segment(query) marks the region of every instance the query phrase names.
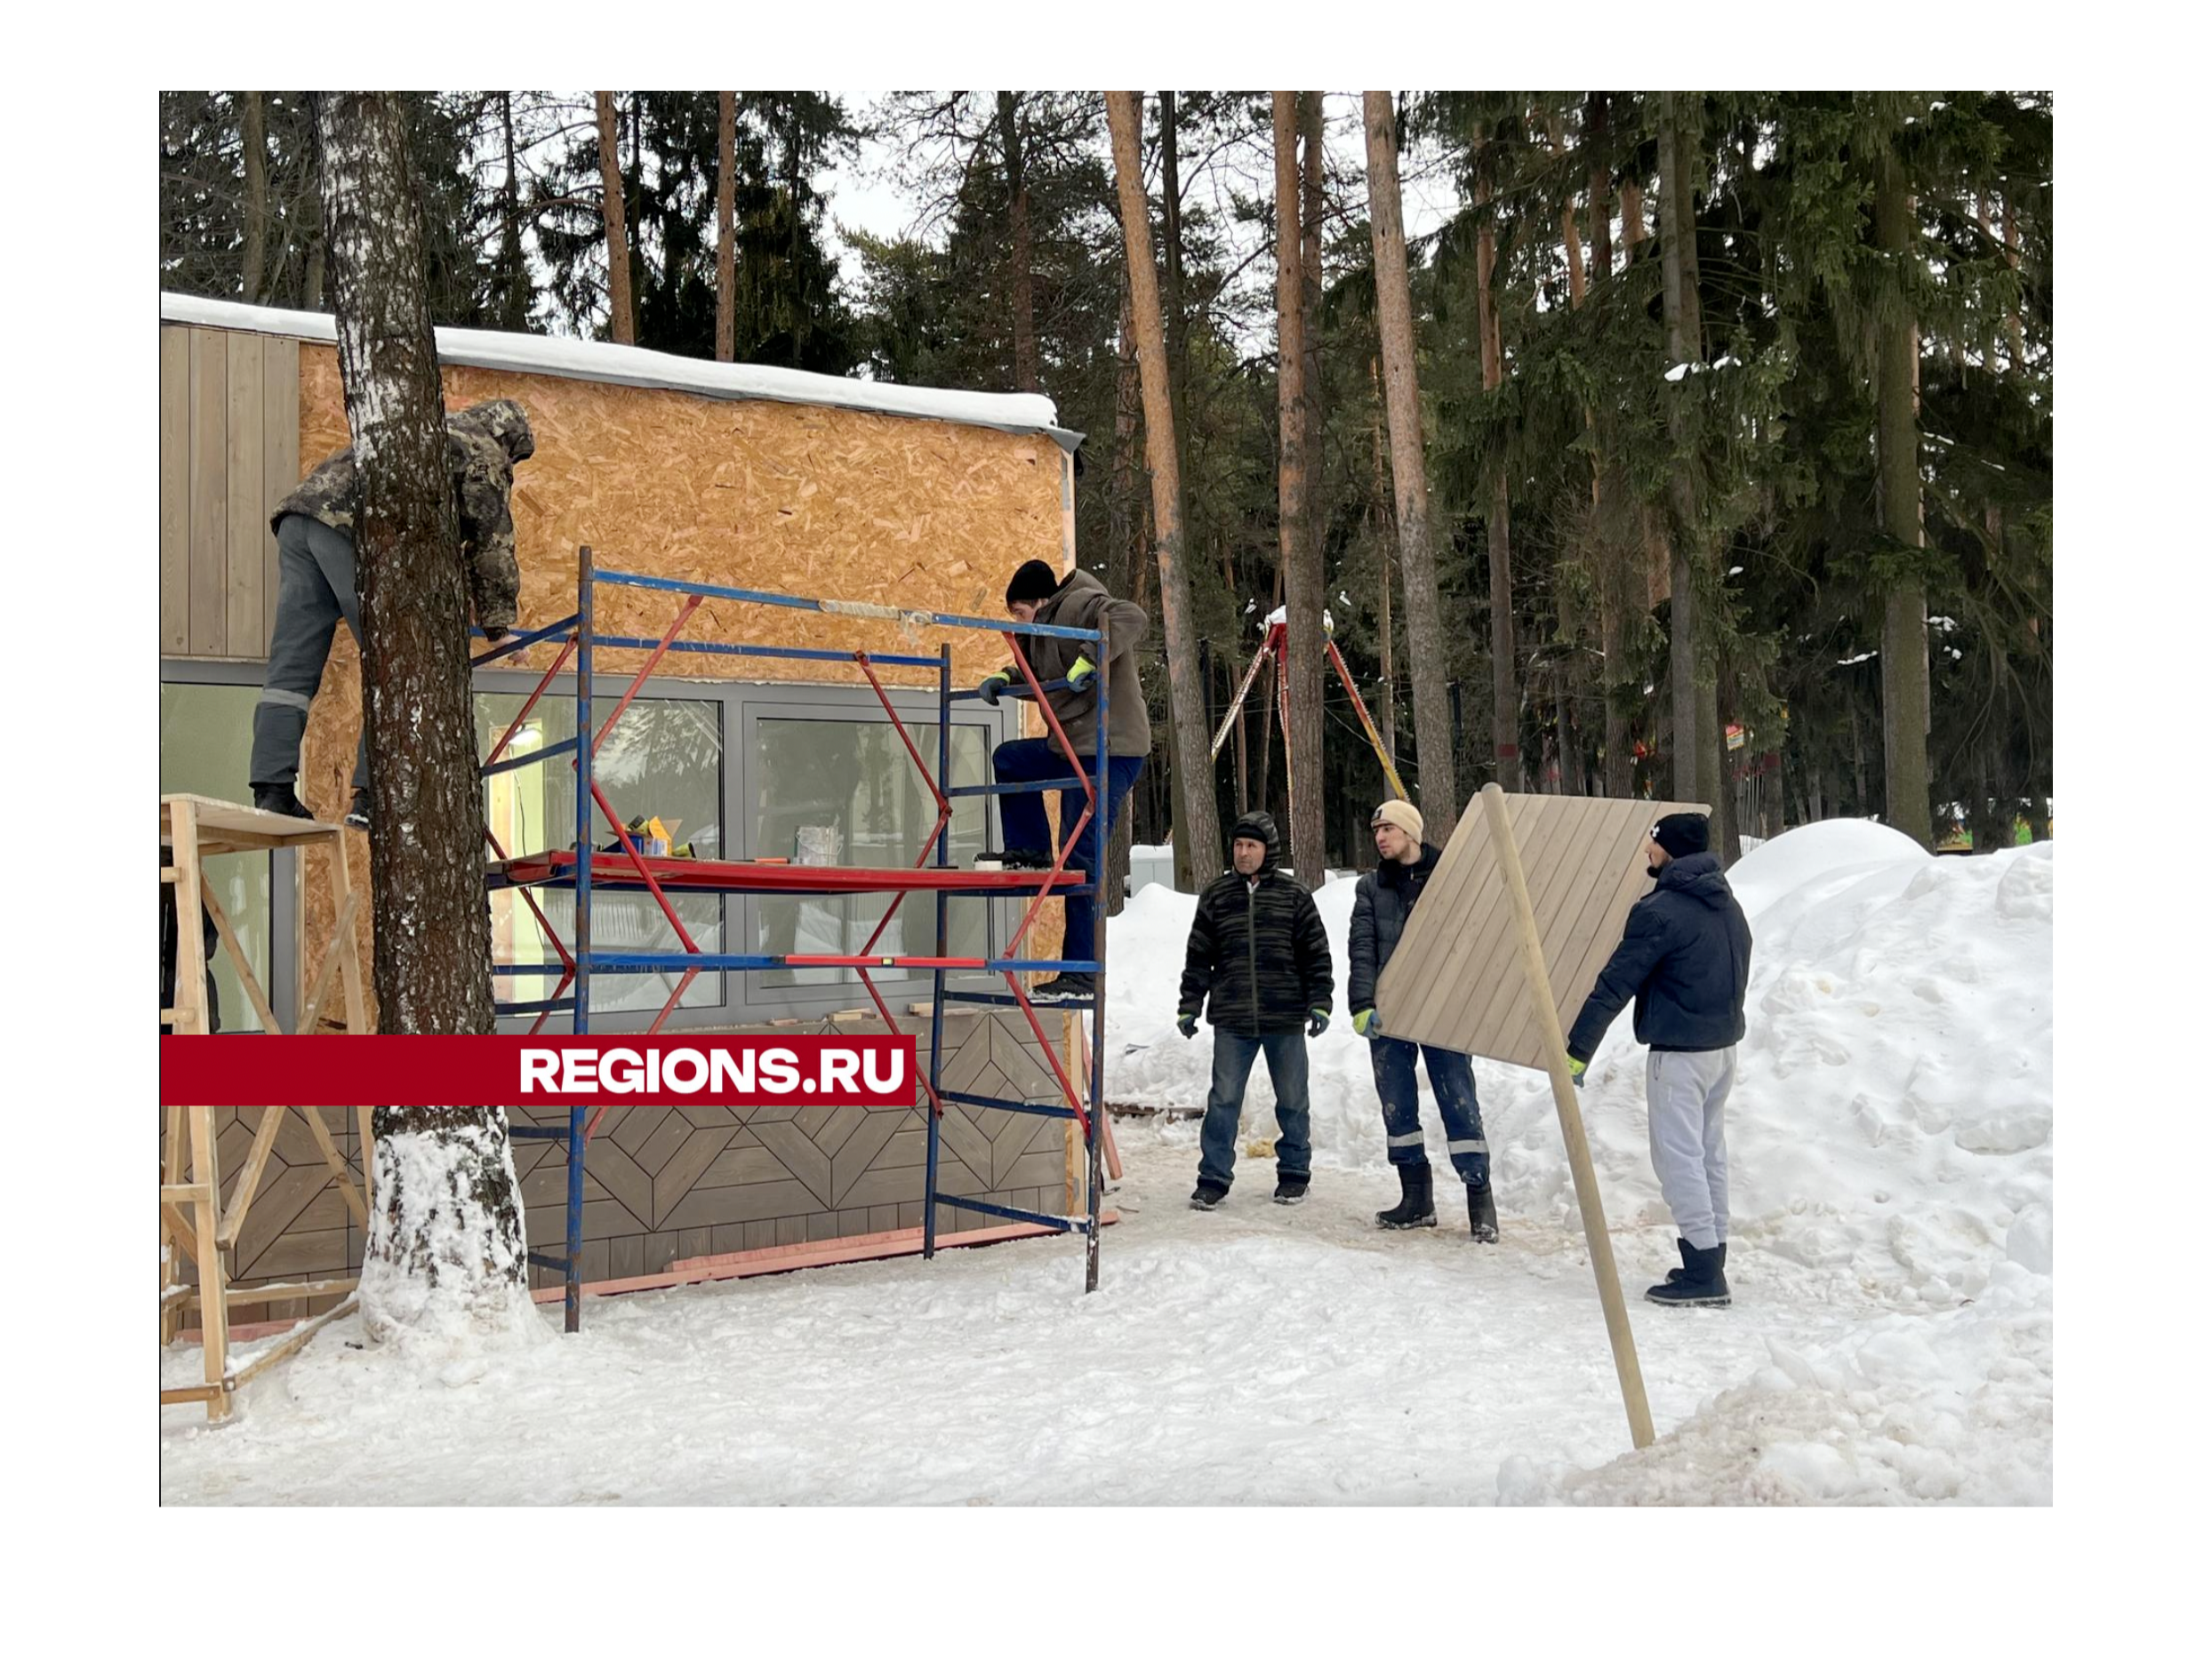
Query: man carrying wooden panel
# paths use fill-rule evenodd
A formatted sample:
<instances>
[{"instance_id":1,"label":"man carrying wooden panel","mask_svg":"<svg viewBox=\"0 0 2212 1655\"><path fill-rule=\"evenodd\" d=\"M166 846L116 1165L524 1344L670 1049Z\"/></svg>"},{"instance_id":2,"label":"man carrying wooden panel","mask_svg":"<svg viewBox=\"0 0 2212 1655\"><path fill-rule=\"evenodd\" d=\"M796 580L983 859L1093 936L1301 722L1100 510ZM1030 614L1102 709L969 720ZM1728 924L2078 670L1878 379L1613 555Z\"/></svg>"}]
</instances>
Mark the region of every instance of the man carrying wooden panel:
<instances>
[{"instance_id":1,"label":"man carrying wooden panel","mask_svg":"<svg viewBox=\"0 0 2212 1655\"><path fill-rule=\"evenodd\" d=\"M1707 817L1679 812L1655 823L1644 849L1656 887L1631 908L1623 935L1567 1034L1567 1052L1576 1087L1611 1021L1632 995L1635 1038L1647 1046L1647 1091L1652 1161L1677 1227L1683 1265L1646 1292L1647 1299L1659 1304L1726 1306L1731 1299L1724 1273L1728 1223L1724 1111L1735 1073L1735 1047L1745 1032L1744 1004L1751 946L1751 928L1708 845Z\"/></svg>"}]
</instances>

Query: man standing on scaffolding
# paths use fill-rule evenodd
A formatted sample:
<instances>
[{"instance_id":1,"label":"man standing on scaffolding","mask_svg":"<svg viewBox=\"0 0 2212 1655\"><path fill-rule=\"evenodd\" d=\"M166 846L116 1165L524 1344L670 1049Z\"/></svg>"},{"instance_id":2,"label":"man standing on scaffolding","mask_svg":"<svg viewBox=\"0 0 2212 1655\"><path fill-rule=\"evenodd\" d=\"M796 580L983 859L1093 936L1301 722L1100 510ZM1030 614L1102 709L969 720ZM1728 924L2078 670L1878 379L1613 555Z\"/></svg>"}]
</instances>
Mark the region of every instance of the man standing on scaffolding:
<instances>
[{"instance_id":1,"label":"man standing on scaffolding","mask_svg":"<svg viewBox=\"0 0 2212 1655\"><path fill-rule=\"evenodd\" d=\"M1083 767L1078 772L1051 735L998 743L992 759L999 783L1069 778L1059 794L1061 830L1071 829L1085 807L1083 776L1094 769L1097 732L1098 676L1103 671L1109 697L1107 783L1101 807L1110 838L1123 802L1150 751L1151 735L1134 648L1150 625L1142 607L1111 596L1098 580L1079 569L1062 576L1044 561L1032 559L1017 568L1005 593L1007 611L1021 623L1107 631L1106 662L1093 662L1079 640L1031 635L1016 640L1040 686L1065 679L1066 688L1046 691L1046 699ZM1046 870L1054 862L1053 842L1040 791L999 795L1005 848L1000 864L1008 869ZM1097 898L1094 895L1065 897L1062 960L1095 960ZM1067 970L1029 990L1032 1000L1087 1000L1096 993L1094 973ZM1078 837L1064 864L1096 885L1094 820ZM1019 680L1018 668L1008 667L986 677L977 693L989 704Z\"/></svg>"},{"instance_id":2,"label":"man standing on scaffolding","mask_svg":"<svg viewBox=\"0 0 2212 1655\"><path fill-rule=\"evenodd\" d=\"M296 798L295 783L311 700L319 687L338 622L342 619L359 643L362 633L355 563L354 525L362 504L362 484L351 446L326 458L279 503L270 519L279 547L279 584L263 688L254 711L249 777L255 807L305 819L313 814ZM534 453L534 438L521 405L501 398L448 415L446 445L472 605L485 638L497 642L516 622L519 580L509 501L514 465ZM369 824L365 703L346 824L365 830Z\"/></svg>"}]
</instances>

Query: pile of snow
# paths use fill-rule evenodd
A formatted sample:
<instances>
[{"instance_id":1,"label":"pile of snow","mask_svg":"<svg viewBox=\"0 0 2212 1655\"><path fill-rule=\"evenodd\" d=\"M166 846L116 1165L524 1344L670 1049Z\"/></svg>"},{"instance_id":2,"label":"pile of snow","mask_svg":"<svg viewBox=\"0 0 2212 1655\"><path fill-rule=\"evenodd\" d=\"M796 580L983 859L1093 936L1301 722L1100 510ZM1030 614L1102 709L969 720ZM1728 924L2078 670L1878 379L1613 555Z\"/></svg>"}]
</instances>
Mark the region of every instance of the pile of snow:
<instances>
[{"instance_id":1,"label":"pile of snow","mask_svg":"<svg viewBox=\"0 0 2212 1655\"><path fill-rule=\"evenodd\" d=\"M1791 830L1744 857L1729 876L1754 929L1753 967L1728 1129L1735 1236L1739 1242L1839 1273L1887 1301L1952 1306L1983 1290L2015 1222L2051 1200L2052 846L2048 842L1977 857L1932 857L1891 828L1849 819ZM1175 1032L1176 987L1195 897L1153 886L1110 922L1107 1095L1115 1101L1202 1108L1211 1067L1211 1032L1186 1043ZM1383 1168L1385 1146L1366 1044L1351 1031L1343 996L1353 881L1340 880L1315 894L1338 967L1337 1018L1309 1051L1317 1163L1345 1169ZM1539 1073L1476 1060L1477 1078L1501 1206L1550 1225L1575 1228L1574 1193L1547 1081ZM1593 1058L1582 1105L1610 1218L1615 1225L1668 1225L1648 1153L1639 1048L1624 1011ZM1246 1098L1246 1139L1272 1137L1272 1090L1261 1065ZM1431 1159L1445 1161L1441 1126L1424 1102Z\"/></svg>"}]
</instances>

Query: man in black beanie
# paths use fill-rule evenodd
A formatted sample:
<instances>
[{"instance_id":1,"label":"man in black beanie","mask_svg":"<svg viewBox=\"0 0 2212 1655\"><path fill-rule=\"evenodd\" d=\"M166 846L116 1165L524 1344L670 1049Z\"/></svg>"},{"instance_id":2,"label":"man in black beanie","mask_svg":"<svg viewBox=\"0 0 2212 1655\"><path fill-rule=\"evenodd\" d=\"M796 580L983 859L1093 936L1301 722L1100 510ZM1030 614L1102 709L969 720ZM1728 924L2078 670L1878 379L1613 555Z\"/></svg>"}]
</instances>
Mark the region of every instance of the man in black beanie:
<instances>
[{"instance_id":1,"label":"man in black beanie","mask_svg":"<svg viewBox=\"0 0 2212 1655\"><path fill-rule=\"evenodd\" d=\"M1750 928L1708 844L1707 817L1679 812L1659 820L1644 848L1655 888L1631 908L1623 939L1602 972L1567 1037L1570 1067L1576 1086L1607 1027L1632 995L1634 1036L1649 1048L1646 1079L1651 1153L1663 1193L1679 1231L1682 1265L1645 1294L1654 1303L1726 1306L1731 1300L1725 1274L1728 1217L1723 1111L1735 1075L1735 1047L1745 1032L1744 1004L1751 944Z\"/></svg>"},{"instance_id":2,"label":"man in black beanie","mask_svg":"<svg viewBox=\"0 0 2212 1655\"><path fill-rule=\"evenodd\" d=\"M1067 688L1046 691L1046 700L1081 764L1081 776L1050 735L1002 743L993 751L994 775L1002 783L1068 780L1059 792L1062 832L1074 825L1085 805L1082 775L1094 775L1101 676L1106 679L1108 758L1105 796L1099 806L1110 838L1122 804L1150 750L1151 736L1134 648L1150 627L1143 608L1111 596L1096 578L1079 569L1063 575L1041 560L1030 559L1016 569L1005 593L1008 613L1020 623L1107 631L1106 660L1094 663L1081 640L1033 635L1016 639L1040 686L1065 679ZM999 795L1005 867L1043 870L1054 864L1052 837L1039 791ZM1094 960L1096 896L1069 895L1064 900L1063 960ZM1030 989L1035 1000L1086 1000L1096 994L1094 973L1068 970ZM1065 866L1096 880L1094 819L1070 848ZM990 674L977 689L982 700L995 705L1000 694L1022 680L1012 666Z\"/></svg>"}]
</instances>

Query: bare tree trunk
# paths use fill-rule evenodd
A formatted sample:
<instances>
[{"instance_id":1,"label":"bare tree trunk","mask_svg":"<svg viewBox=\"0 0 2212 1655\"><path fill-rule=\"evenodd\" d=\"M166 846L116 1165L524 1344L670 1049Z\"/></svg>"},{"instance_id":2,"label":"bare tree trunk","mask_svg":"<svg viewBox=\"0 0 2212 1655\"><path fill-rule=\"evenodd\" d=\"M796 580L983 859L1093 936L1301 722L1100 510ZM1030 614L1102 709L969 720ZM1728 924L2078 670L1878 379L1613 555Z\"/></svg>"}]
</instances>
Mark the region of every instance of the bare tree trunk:
<instances>
[{"instance_id":1,"label":"bare tree trunk","mask_svg":"<svg viewBox=\"0 0 2212 1655\"><path fill-rule=\"evenodd\" d=\"M1493 751L1497 783L1507 791L1519 791L1527 785L1519 751L1520 708L1511 573L1510 486L1503 461L1494 469L1485 527L1489 574ZM1502 333L1494 279L1496 243L1495 229L1486 211L1478 227L1476 260L1477 311L1483 386L1487 397L1496 393L1503 383ZM1478 148L1475 205L1481 213L1492 203L1495 149L1487 137Z\"/></svg>"},{"instance_id":2,"label":"bare tree trunk","mask_svg":"<svg viewBox=\"0 0 2212 1655\"><path fill-rule=\"evenodd\" d=\"M1363 96L1372 234L1399 547L1406 586L1406 616L1416 740L1419 747L1418 799L1431 843L1445 844L1455 824L1459 806L1447 684L1447 654L1430 518L1409 279L1397 163L1396 116L1391 92L1368 90Z\"/></svg>"},{"instance_id":3,"label":"bare tree trunk","mask_svg":"<svg viewBox=\"0 0 2212 1655\"><path fill-rule=\"evenodd\" d=\"M594 92L603 189L603 213L609 272L610 336L615 343L636 344L636 331L629 245L624 224L623 191L612 92L601 91Z\"/></svg>"},{"instance_id":4,"label":"bare tree trunk","mask_svg":"<svg viewBox=\"0 0 2212 1655\"><path fill-rule=\"evenodd\" d=\"M1110 91L1105 94L1120 213L1126 248L1152 487L1163 627L1166 637L1171 709L1179 757L1175 786L1183 808L1178 826L1178 864L1186 861L1191 878L1199 887L1219 875L1223 850L1208 755L1209 733L1203 728L1203 687L1198 674L1197 631L1190 607L1189 575L1184 564L1180 471L1170 400L1159 295L1141 163L1139 93Z\"/></svg>"},{"instance_id":5,"label":"bare tree trunk","mask_svg":"<svg viewBox=\"0 0 2212 1655\"><path fill-rule=\"evenodd\" d=\"M1571 199L1560 205L1559 217L1568 275L1571 309L1579 309L1585 298L1586 284L1583 245L1575 206ZM1567 153L1559 115L1555 110L1547 112L1544 123L1551 153L1557 158Z\"/></svg>"},{"instance_id":6,"label":"bare tree trunk","mask_svg":"<svg viewBox=\"0 0 2212 1655\"><path fill-rule=\"evenodd\" d=\"M385 1033L493 1033L488 912L483 881L483 812L466 636L469 606L445 442L443 398L424 279L423 231L398 100L390 94L338 92L319 96L325 208L335 275L337 341L346 409L361 475L362 503L356 527L373 809L373 984ZM361 1281L364 1322L373 1336L465 1336L536 1326L526 1289L522 1210L501 1109L422 1107L376 1111L376 1193Z\"/></svg>"},{"instance_id":7,"label":"bare tree trunk","mask_svg":"<svg viewBox=\"0 0 2212 1655\"><path fill-rule=\"evenodd\" d=\"M236 92L239 102L244 191L242 261L242 294L244 303L257 305L263 302L266 280L268 220L267 148L261 93L256 90Z\"/></svg>"},{"instance_id":8,"label":"bare tree trunk","mask_svg":"<svg viewBox=\"0 0 2212 1655\"><path fill-rule=\"evenodd\" d=\"M1627 478L1610 459L1611 419L1595 422L1598 451L1593 463L1592 501L1600 561L1597 588L1603 707L1603 793L1613 798L1634 797L1631 720L1622 703L1631 596L1628 571L1641 561L1631 554L1629 527L1631 511ZM1592 91L1587 100L1583 140L1589 153L1588 178L1591 261L1594 291L1600 293L1613 278L1609 93Z\"/></svg>"},{"instance_id":9,"label":"bare tree trunk","mask_svg":"<svg viewBox=\"0 0 2212 1655\"><path fill-rule=\"evenodd\" d=\"M1881 658L1886 820L1925 848L1933 848L1927 744L1930 703L1925 578L1917 572L1890 586L1884 605ZM1878 325L1877 454L1880 518L1885 535L1894 543L1917 548L1924 543L1918 431L1919 329L1903 293L1903 269L1895 277L1900 290ZM1916 256L1914 205L1893 149L1886 143L1876 159L1875 237L1878 248L1897 267Z\"/></svg>"},{"instance_id":10,"label":"bare tree trunk","mask_svg":"<svg viewBox=\"0 0 2212 1655\"><path fill-rule=\"evenodd\" d=\"M1137 580L1143 562L1141 528L1142 507L1137 498L1139 463L1137 436L1141 395L1131 304L1126 276L1121 286L1117 345L1114 441L1108 504L1108 542L1112 589L1131 595L1131 601L1142 605Z\"/></svg>"},{"instance_id":11,"label":"bare tree trunk","mask_svg":"<svg viewBox=\"0 0 2212 1655\"><path fill-rule=\"evenodd\" d=\"M2004 234L2008 261L2012 269L2016 273L2020 264L2019 246L2020 243L2018 210L2008 196L2004 201ZM2021 365L2025 353L2021 305L2016 305L2009 309L2007 324L2010 351L2009 365L2016 371Z\"/></svg>"},{"instance_id":12,"label":"bare tree trunk","mask_svg":"<svg viewBox=\"0 0 2212 1655\"><path fill-rule=\"evenodd\" d=\"M1320 352L1319 303L1324 286L1322 224L1326 210L1322 92L1306 91L1299 93L1299 131L1302 152L1300 214L1302 285L1301 307L1304 358L1302 413L1305 451L1304 478L1305 517L1312 546L1312 566L1317 585L1326 580L1327 515L1323 497L1326 475ZM1325 670L1326 663L1317 660L1317 670Z\"/></svg>"},{"instance_id":13,"label":"bare tree trunk","mask_svg":"<svg viewBox=\"0 0 2212 1655\"><path fill-rule=\"evenodd\" d=\"M1163 200L1162 204L1165 322L1172 411L1174 417L1178 445L1188 441L1188 323L1184 287L1177 106L1174 91L1159 92L1160 149Z\"/></svg>"},{"instance_id":14,"label":"bare tree trunk","mask_svg":"<svg viewBox=\"0 0 2212 1655\"><path fill-rule=\"evenodd\" d=\"M521 239L521 208L511 92L503 91L498 93L504 168L500 200L501 216L501 248L498 263L500 288L498 314L502 326L512 332L527 332L532 298L532 285Z\"/></svg>"},{"instance_id":15,"label":"bare tree trunk","mask_svg":"<svg viewBox=\"0 0 2212 1655\"><path fill-rule=\"evenodd\" d=\"M1007 183L1014 371L1016 391L1035 392L1040 389L1038 352L1035 331L1030 212L1019 100L1012 90L998 92L998 119Z\"/></svg>"},{"instance_id":16,"label":"bare tree trunk","mask_svg":"<svg viewBox=\"0 0 2212 1655\"><path fill-rule=\"evenodd\" d=\"M1397 752L1395 711L1394 646L1391 603L1393 576L1389 534L1378 533L1376 541L1380 559L1379 603L1379 647L1380 664L1379 704L1374 710L1386 755L1395 763ZM1382 518L1390 494L1382 430L1383 414L1380 355L1371 359L1372 414L1371 422L1374 474L1374 519Z\"/></svg>"},{"instance_id":17,"label":"bare tree trunk","mask_svg":"<svg viewBox=\"0 0 2212 1655\"><path fill-rule=\"evenodd\" d=\"M717 296L716 356L718 362L733 362L735 337L735 243L734 231L736 92L725 90L719 93L717 213Z\"/></svg>"},{"instance_id":18,"label":"bare tree trunk","mask_svg":"<svg viewBox=\"0 0 2212 1655\"><path fill-rule=\"evenodd\" d=\"M1321 628L1321 573L1307 520L1307 428L1305 317L1298 135L1301 96L1295 92L1276 91L1272 97L1275 160L1279 455L1278 478L1279 552L1285 572L1287 605L1286 662L1290 712L1286 735L1291 802L1290 839L1292 871L1310 890L1321 884L1326 857L1321 760L1322 679L1326 670Z\"/></svg>"},{"instance_id":19,"label":"bare tree trunk","mask_svg":"<svg viewBox=\"0 0 2212 1655\"><path fill-rule=\"evenodd\" d=\"M1667 398L1670 437L1676 451L1669 469L1675 517L1670 593L1670 681L1672 727L1673 790L1681 802L1699 801L1699 724L1696 663L1699 620L1694 578L1693 542L1697 518L1697 500L1684 450L1687 441L1684 400L1691 392L1691 376L1684 373ZM1680 94L1662 92L1659 139L1663 181L1663 301L1671 370L1690 361L1697 348L1694 222L1688 180L1682 172Z\"/></svg>"}]
</instances>

